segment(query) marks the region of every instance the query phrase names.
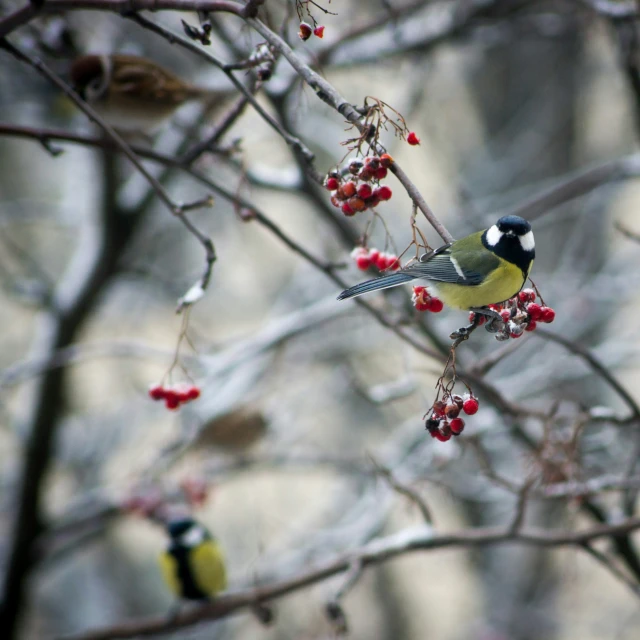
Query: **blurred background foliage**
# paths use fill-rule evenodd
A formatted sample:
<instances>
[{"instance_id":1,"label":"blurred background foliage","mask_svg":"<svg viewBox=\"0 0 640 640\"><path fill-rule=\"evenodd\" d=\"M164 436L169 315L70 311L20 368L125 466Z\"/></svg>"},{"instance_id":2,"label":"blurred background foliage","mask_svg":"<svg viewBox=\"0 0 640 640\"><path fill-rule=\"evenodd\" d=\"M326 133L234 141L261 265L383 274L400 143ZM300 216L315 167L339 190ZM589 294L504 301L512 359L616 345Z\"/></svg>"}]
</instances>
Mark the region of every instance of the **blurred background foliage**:
<instances>
[{"instance_id":1,"label":"blurred background foliage","mask_svg":"<svg viewBox=\"0 0 640 640\"><path fill-rule=\"evenodd\" d=\"M189 335L196 351L183 344L184 364L203 390L201 399L173 414L147 398L147 387L160 380L171 363L181 324L174 305L203 271L200 245L160 203L128 162L100 149L50 142L65 151L54 157L40 144L0 132L0 416L1 545L4 566L8 564L23 461L37 413L56 435L43 495L43 529L25 597L21 638L51 637L168 610L172 601L160 581L156 558L167 541L159 526L118 509L131 496L161 490L178 497L186 477L207 485L209 497L196 516L214 531L224 547L234 588L288 576L378 536L421 525L421 512L373 471L372 457L425 497L438 532L509 523L518 498L486 476L472 441L480 442L495 472L517 481L543 477L542 450L576 482L622 472L637 457L638 423L622 425L584 419L575 448L568 448L584 410L602 405L624 414L624 405L584 362L556 344L528 335L486 375L506 400L554 415L546 424L524 417L517 424L537 446L526 447L507 418L480 395L481 408L461 438L442 445L427 437L420 418L431 404L441 364L414 350L352 303L336 303L337 285L255 221L240 221L235 206L221 197L191 218L213 239L218 256L209 290L190 314ZM318 2L338 15L311 10L326 29L324 40L298 41L296 14L285 0L268 0L264 17L354 105L373 95L396 108L423 140L419 148L388 135L382 140L456 238L486 226L503 213L586 168L626 160L624 168L573 199L531 211L538 253L532 277L558 315L552 331L591 349L637 399L639 244L615 229L614 222L640 233L635 169L640 107L621 27L579 2L485 2L487 10L439 39L428 39L439 21L478 2ZM509 640L636 638L640 632L638 600L616 577L578 549L508 546L441 550L409 555L368 570L344 600L352 639L405 638ZM362 278L348 255L364 229L367 213L348 220L328 204L328 193L307 179L284 141L249 107L221 140L232 151L204 154L196 163L202 173L249 199L289 236L316 257L344 265L337 273L351 284ZM64 78L76 52L125 52L148 56L199 85L229 88L221 72L116 14L74 11L35 19L10 36L13 42L41 57ZM280 60L258 97L261 105L316 153L315 166L325 174L344 157L345 123ZM70 334L73 356L56 393L42 396L42 367L52 326L51 292L73 291L85 275L112 211L137 221L133 236L110 256L106 272ZM339 576L277 601L275 623L266 629L248 614L174 633L179 638L332 638L324 606L344 580ZM92 135L94 128L34 71L0 51L0 106L3 124L59 128ZM392 291L374 300L392 319L409 318L421 339L442 346L465 315L450 310L417 318L407 311L407 291ZM530 500L526 525L570 529L591 524L578 499ZM215 15L212 51L227 61L246 57L261 39L234 16ZM190 104L154 142L155 148L172 155L189 133L196 142L213 127L228 105L206 118ZM400 252L410 241L411 202L398 183L388 179L395 196L378 208ZM177 202L206 196L207 189L183 172L153 166ZM608 522L637 513L635 499L614 491L593 498ZM467 366L502 347L480 330L458 355ZM181 17L196 25L195 14L161 12L152 18L178 32ZM357 39L344 36L375 19L382 25ZM378 223L369 244L384 247L385 231ZM441 241L425 221L418 220L432 245Z\"/></svg>"}]
</instances>

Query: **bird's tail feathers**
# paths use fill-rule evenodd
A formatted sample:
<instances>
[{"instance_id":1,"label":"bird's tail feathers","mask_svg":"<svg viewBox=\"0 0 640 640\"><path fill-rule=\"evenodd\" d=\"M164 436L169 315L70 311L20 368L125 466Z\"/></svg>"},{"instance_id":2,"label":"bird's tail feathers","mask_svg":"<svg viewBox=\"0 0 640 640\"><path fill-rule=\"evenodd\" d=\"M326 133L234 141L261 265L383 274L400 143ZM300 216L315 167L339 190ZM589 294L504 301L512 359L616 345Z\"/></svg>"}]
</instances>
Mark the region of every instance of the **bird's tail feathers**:
<instances>
[{"instance_id":1,"label":"bird's tail feathers","mask_svg":"<svg viewBox=\"0 0 640 640\"><path fill-rule=\"evenodd\" d=\"M373 291L389 288L414 280L417 276L404 272L398 272L364 282L345 290L336 299L341 300L351 298Z\"/></svg>"}]
</instances>

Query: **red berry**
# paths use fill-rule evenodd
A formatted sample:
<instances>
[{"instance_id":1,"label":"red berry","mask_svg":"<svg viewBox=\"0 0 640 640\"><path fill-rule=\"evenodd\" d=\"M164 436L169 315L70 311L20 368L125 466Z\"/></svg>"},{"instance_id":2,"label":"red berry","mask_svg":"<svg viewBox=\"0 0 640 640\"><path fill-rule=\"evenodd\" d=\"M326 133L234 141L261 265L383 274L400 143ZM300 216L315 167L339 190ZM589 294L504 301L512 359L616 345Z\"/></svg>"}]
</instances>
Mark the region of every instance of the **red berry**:
<instances>
[{"instance_id":1,"label":"red berry","mask_svg":"<svg viewBox=\"0 0 640 640\"><path fill-rule=\"evenodd\" d=\"M399 259L394 255L389 255L388 258L388 267L386 268L390 268L395 271L399 269L401 265Z\"/></svg>"},{"instance_id":2,"label":"red berry","mask_svg":"<svg viewBox=\"0 0 640 640\"><path fill-rule=\"evenodd\" d=\"M332 191L337 189L340 185L339 181L334 177L328 177L325 183L325 186L328 190Z\"/></svg>"},{"instance_id":3,"label":"red berry","mask_svg":"<svg viewBox=\"0 0 640 640\"><path fill-rule=\"evenodd\" d=\"M342 205L341 209L343 213L347 216L352 216L356 213L355 212L349 203L346 202Z\"/></svg>"},{"instance_id":4,"label":"red berry","mask_svg":"<svg viewBox=\"0 0 640 640\"><path fill-rule=\"evenodd\" d=\"M387 186L381 186L374 191L374 197L375 197L382 201L387 201L391 199L392 195L392 190Z\"/></svg>"},{"instance_id":5,"label":"red berry","mask_svg":"<svg viewBox=\"0 0 640 640\"><path fill-rule=\"evenodd\" d=\"M201 393L200 389L196 386L190 386L192 387L188 388L186 393L188 400L195 400L199 398L201 394Z\"/></svg>"},{"instance_id":6,"label":"red berry","mask_svg":"<svg viewBox=\"0 0 640 640\"><path fill-rule=\"evenodd\" d=\"M445 402L441 401L438 401L434 403L433 408L433 412L438 416L444 416L446 406Z\"/></svg>"},{"instance_id":7,"label":"red berry","mask_svg":"<svg viewBox=\"0 0 640 640\"><path fill-rule=\"evenodd\" d=\"M373 190L369 184L363 183L358 186L357 191L357 195L361 198L365 199L369 198L373 194Z\"/></svg>"},{"instance_id":8,"label":"red berry","mask_svg":"<svg viewBox=\"0 0 640 640\"><path fill-rule=\"evenodd\" d=\"M407 143L413 146L418 145L420 144L420 140L416 134L416 133L412 131L407 136Z\"/></svg>"},{"instance_id":9,"label":"red berry","mask_svg":"<svg viewBox=\"0 0 640 640\"><path fill-rule=\"evenodd\" d=\"M433 312L434 313L438 313L442 311L444 307L444 306L443 302L438 298L434 297L430 299L429 306L429 311Z\"/></svg>"},{"instance_id":10,"label":"red berry","mask_svg":"<svg viewBox=\"0 0 640 640\"><path fill-rule=\"evenodd\" d=\"M337 197L334 195L332 195L330 199L330 201L333 206L338 208L341 207L341 204Z\"/></svg>"},{"instance_id":11,"label":"red berry","mask_svg":"<svg viewBox=\"0 0 640 640\"><path fill-rule=\"evenodd\" d=\"M353 197L356 193L356 186L353 180L345 183L342 187L342 194L344 194L344 199Z\"/></svg>"},{"instance_id":12,"label":"red berry","mask_svg":"<svg viewBox=\"0 0 640 640\"><path fill-rule=\"evenodd\" d=\"M464 401L462 409L468 415L473 415L478 412L479 406L479 401L475 398L471 397Z\"/></svg>"},{"instance_id":13,"label":"red berry","mask_svg":"<svg viewBox=\"0 0 640 640\"><path fill-rule=\"evenodd\" d=\"M367 208L366 207L365 201L357 196L354 196L348 200L348 203L354 211L358 212L363 211Z\"/></svg>"},{"instance_id":14,"label":"red berry","mask_svg":"<svg viewBox=\"0 0 640 640\"><path fill-rule=\"evenodd\" d=\"M555 318L555 312L552 308L548 307L541 307L540 321L544 323L552 323Z\"/></svg>"},{"instance_id":15,"label":"red berry","mask_svg":"<svg viewBox=\"0 0 640 640\"><path fill-rule=\"evenodd\" d=\"M518 298L521 303L532 302L536 299L536 292L532 289L524 289L518 293Z\"/></svg>"},{"instance_id":16,"label":"red berry","mask_svg":"<svg viewBox=\"0 0 640 640\"><path fill-rule=\"evenodd\" d=\"M386 253L380 253L376 262L376 265L379 270L385 270L388 266L389 265L388 256Z\"/></svg>"},{"instance_id":17,"label":"red berry","mask_svg":"<svg viewBox=\"0 0 640 640\"><path fill-rule=\"evenodd\" d=\"M299 26L299 30L298 35L300 39L304 41L308 40L311 35L313 31L312 27L308 24L302 21Z\"/></svg>"},{"instance_id":18,"label":"red berry","mask_svg":"<svg viewBox=\"0 0 640 640\"><path fill-rule=\"evenodd\" d=\"M387 176L388 172L387 168L386 168L382 166L375 171L375 177L378 181L383 179Z\"/></svg>"},{"instance_id":19,"label":"red berry","mask_svg":"<svg viewBox=\"0 0 640 640\"><path fill-rule=\"evenodd\" d=\"M363 270L363 271L368 269L371 265L371 261L369 257L365 255L360 255L356 260L356 264L358 268L358 269Z\"/></svg>"},{"instance_id":20,"label":"red berry","mask_svg":"<svg viewBox=\"0 0 640 640\"><path fill-rule=\"evenodd\" d=\"M176 392L172 391L165 396L165 405L167 409L172 410L176 410L179 406L181 401L179 396Z\"/></svg>"},{"instance_id":21,"label":"red berry","mask_svg":"<svg viewBox=\"0 0 640 640\"><path fill-rule=\"evenodd\" d=\"M541 315L542 308L539 304L535 303L529 303L525 308L532 321L536 321L540 319Z\"/></svg>"},{"instance_id":22,"label":"red berry","mask_svg":"<svg viewBox=\"0 0 640 640\"><path fill-rule=\"evenodd\" d=\"M455 418L450 421L449 425L451 432L455 435L459 435L463 431L465 424L464 420L460 418Z\"/></svg>"},{"instance_id":23,"label":"red berry","mask_svg":"<svg viewBox=\"0 0 640 640\"><path fill-rule=\"evenodd\" d=\"M460 410L460 409L457 404L453 403L446 405L445 409L445 413L446 417L451 419L456 418L458 417Z\"/></svg>"},{"instance_id":24,"label":"red berry","mask_svg":"<svg viewBox=\"0 0 640 640\"><path fill-rule=\"evenodd\" d=\"M382 166L386 168L390 168L394 161L392 157L389 154L385 153L380 156L380 162Z\"/></svg>"},{"instance_id":25,"label":"red berry","mask_svg":"<svg viewBox=\"0 0 640 640\"><path fill-rule=\"evenodd\" d=\"M426 287L422 286L414 286L413 288L413 292L415 295L419 295L425 291L426 289Z\"/></svg>"},{"instance_id":26,"label":"red berry","mask_svg":"<svg viewBox=\"0 0 640 640\"><path fill-rule=\"evenodd\" d=\"M429 303L427 302L416 302L415 304L415 308L419 311L428 311L430 307Z\"/></svg>"},{"instance_id":27,"label":"red berry","mask_svg":"<svg viewBox=\"0 0 640 640\"><path fill-rule=\"evenodd\" d=\"M175 391L175 392L179 402L181 404L189 402L190 398L189 395L189 391L190 387L182 386Z\"/></svg>"},{"instance_id":28,"label":"red berry","mask_svg":"<svg viewBox=\"0 0 640 640\"><path fill-rule=\"evenodd\" d=\"M369 170L369 169L366 165L359 173L358 175L360 179L366 182L367 181L371 180L373 177L373 172Z\"/></svg>"},{"instance_id":29,"label":"red berry","mask_svg":"<svg viewBox=\"0 0 640 640\"><path fill-rule=\"evenodd\" d=\"M515 339L519 338L524 334L522 333L518 333L510 332L510 337Z\"/></svg>"},{"instance_id":30,"label":"red berry","mask_svg":"<svg viewBox=\"0 0 640 640\"><path fill-rule=\"evenodd\" d=\"M439 430L438 430L434 432L434 437L438 440L442 442L446 442L446 441L450 440L451 436L451 432L450 432L446 434Z\"/></svg>"},{"instance_id":31,"label":"red berry","mask_svg":"<svg viewBox=\"0 0 640 640\"><path fill-rule=\"evenodd\" d=\"M505 309L500 312L501 320L505 323L509 322L511 315L510 311L507 309Z\"/></svg>"},{"instance_id":32,"label":"red berry","mask_svg":"<svg viewBox=\"0 0 640 640\"><path fill-rule=\"evenodd\" d=\"M371 197L366 199L365 202L368 208L373 208L379 205L380 201L380 200L377 196L373 195Z\"/></svg>"},{"instance_id":33,"label":"red berry","mask_svg":"<svg viewBox=\"0 0 640 640\"><path fill-rule=\"evenodd\" d=\"M165 398L165 388L161 385L155 385L150 387L148 393L150 397L154 400L160 400Z\"/></svg>"},{"instance_id":34,"label":"red berry","mask_svg":"<svg viewBox=\"0 0 640 640\"><path fill-rule=\"evenodd\" d=\"M374 172L379 168L380 164L380 158L376 156L369 156L364 159L365 166L369 171Z\"/></svg>"},{"instance_id":35,"label":"red berry","mask_svg":"<svg viewBox=\"0 0 640 640\"><path fill-rule=\"evenodd\" d=\"M537 326L537 322L533 320L530 320L525 330L526 331L530 332L535 330Z\"/></svg>"},{"instance_id":36,"label":"red berry","mask_svg":"<svg viewBox=\"0 0 640 640\"><path fill-rule=\"evenodd\" d=\"M459 395L455 394L456 395L451 396L451 400L456 403L459 407L460 408L462 408L464 402L463 398Z\"/></svg>"},{"instance_id":37,"label":"red berry","mask_svg":"<svg viewBox=\"0 0 640 640\"><path fill-rule=\"evenodd\" d=\"M372 264L377 264L377 261L379 257L380 253L377 249L371 249L368 254L368 257Z\"/></svg>"},{"instance_id":38,"label":"red berry","mask_svg":"<svg viewBox=\"0 0 640 640\"><path fill-rule=\"evenodd\" d=\"M314 35L319 38L323 38L325 26L319 26L316 27L313 31Z\"/></svg>"}]
</instances>

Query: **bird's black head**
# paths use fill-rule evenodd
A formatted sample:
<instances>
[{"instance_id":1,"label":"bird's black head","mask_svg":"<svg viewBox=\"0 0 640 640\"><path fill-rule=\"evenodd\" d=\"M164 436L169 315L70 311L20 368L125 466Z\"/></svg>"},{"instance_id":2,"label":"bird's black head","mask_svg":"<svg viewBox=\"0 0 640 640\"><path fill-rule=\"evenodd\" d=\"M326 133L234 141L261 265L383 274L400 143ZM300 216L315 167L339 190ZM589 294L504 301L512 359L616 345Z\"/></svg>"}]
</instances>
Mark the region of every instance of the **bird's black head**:
<instances>
[{"instance_id":1,"label":"bird's black head","mask_svg":"<svg viewBox=\"0 0 640 640\"><path fill-rule=\"evenodd\" d=\"M166 525L168 533L172 539L177 539L184 535L187 531L196 525L196 521L191 518L183 518L178 520L174 520L170 522Z\"/></svg>"},{"instance_id":2,"label":"bird's black head","mask_svg":"<svg viewBox=\"0 0 640 640\"><path fill-rule=\"evenodd\" d=\"M501 218L482 235L482 241L485 247L501 258L520 267L525 275L528 273L532 262L535 257L535 243L530 223L521 217L510 215Z\"/></svg>"},{"instance_id":3,"label":"bird's black head","mask_svg":"<svg viewBox=\"0 0 640 640\"><path fill-rule=\"evenodd\" d=\"M532 230L529 222L519 216L509 215L501 218L497 221L496 226L500 232L505 233L510 235L523 236Z\"/></svg>"}]
</instances>

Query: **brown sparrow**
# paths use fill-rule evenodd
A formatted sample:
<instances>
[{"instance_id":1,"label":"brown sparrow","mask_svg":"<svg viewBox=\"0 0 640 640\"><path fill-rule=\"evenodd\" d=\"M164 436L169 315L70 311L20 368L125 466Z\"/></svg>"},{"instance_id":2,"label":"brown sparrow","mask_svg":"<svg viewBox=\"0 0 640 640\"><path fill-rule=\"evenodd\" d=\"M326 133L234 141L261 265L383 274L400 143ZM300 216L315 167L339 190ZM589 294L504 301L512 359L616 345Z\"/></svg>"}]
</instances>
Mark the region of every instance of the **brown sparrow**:
<instances>
[{"instance_id":1,"label":"brown sparrow","mask_svg":"<svg viewBox=\"0 0 640 640\"><path fill-rule=\"evenodd\" d=\"M189 84L149 59L127 55L99 55L91 54L78 57L71 65L70 76L75 89L109 125L120 132L150 134L156 132L175 111L188 101L225 96L225 92L200 88Z\"/></svg>"}]
</instances>

